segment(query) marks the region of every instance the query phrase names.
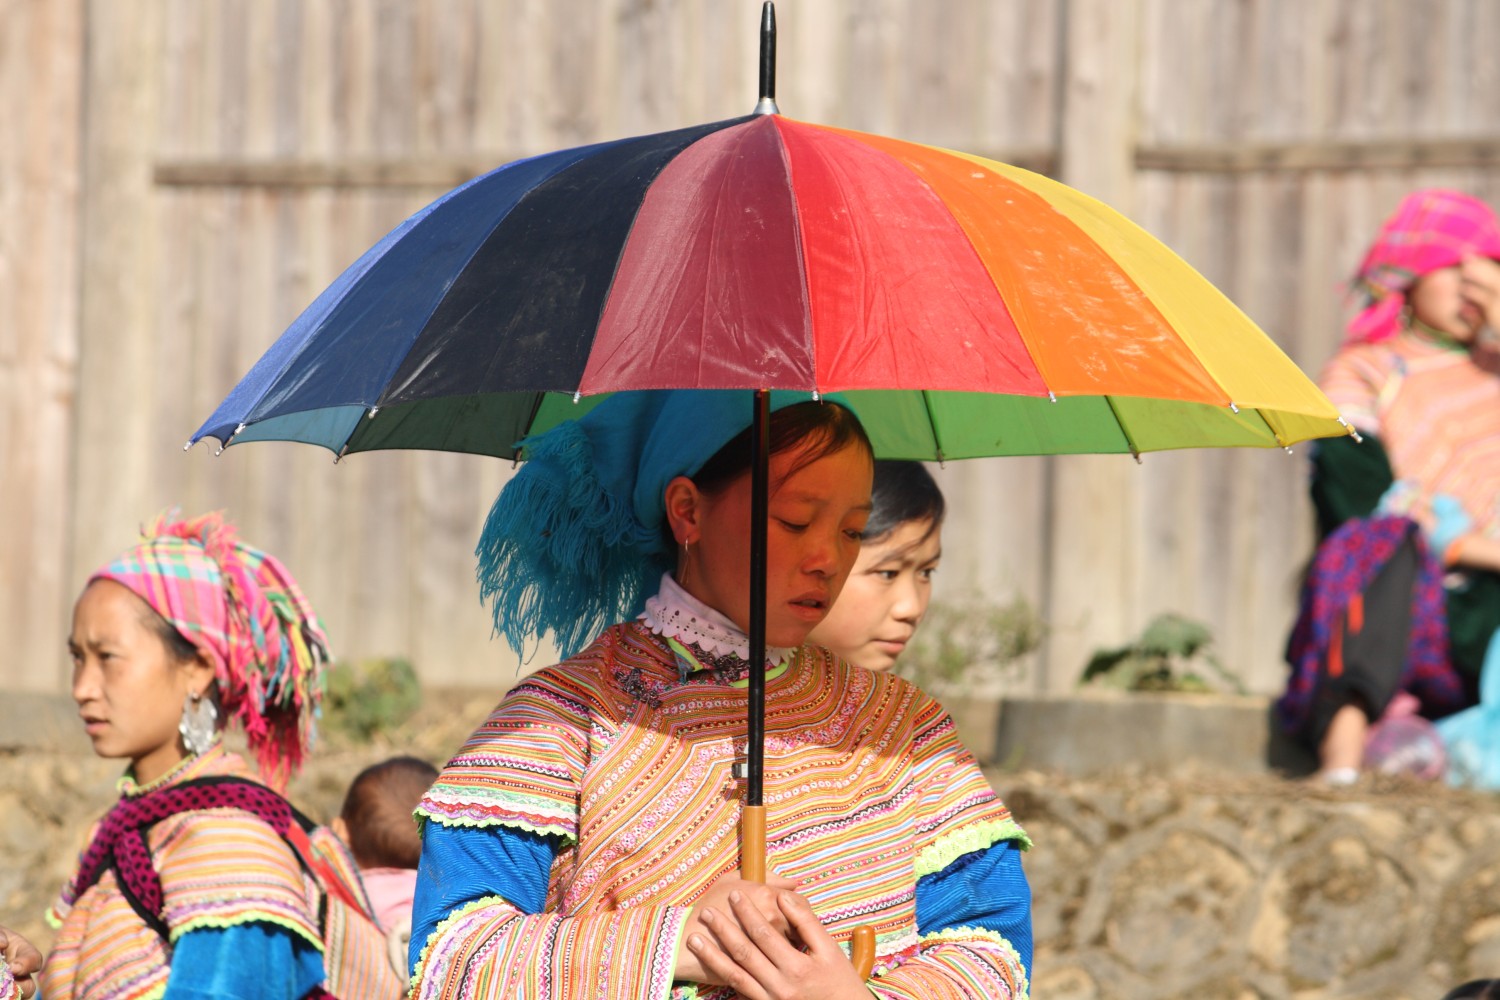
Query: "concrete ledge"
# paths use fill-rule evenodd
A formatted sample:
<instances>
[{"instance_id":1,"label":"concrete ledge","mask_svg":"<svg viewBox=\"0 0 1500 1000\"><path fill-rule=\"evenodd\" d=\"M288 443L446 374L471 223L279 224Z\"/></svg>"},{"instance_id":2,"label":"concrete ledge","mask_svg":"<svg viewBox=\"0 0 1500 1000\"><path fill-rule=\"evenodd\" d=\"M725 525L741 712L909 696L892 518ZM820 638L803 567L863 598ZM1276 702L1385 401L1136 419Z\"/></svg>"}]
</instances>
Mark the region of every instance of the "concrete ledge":
<instances>
[{"instance_id":1,"label":"concrete ledge","mask_svg":"<svg viewBox=\"0 0 1500 1000\"><path fill-rule=\"evenodd\" d=\"M13 692L0 696L0 751L39 750L92 753L92 748L78 716L78 708L69 696L24 692Z\"/></svg>"},{"instance_id":2,"label":"concrete ledge","mask_svg":"<svg viewBox=\"0 0 1500 1000\"><path fill-rule=\"evenodd\" d=\"M983 765L1011 769L1055 770L1077 775L1090 775L1127 765L1162 771L1188 764L1241 773L1307 773L1312 769L1309 755L1273 730L1268 697L1102 691L1080 691L1062 695L1018 695L999 700L956 700L948 704L961 736Z\"/></svg>"}]
</instances>

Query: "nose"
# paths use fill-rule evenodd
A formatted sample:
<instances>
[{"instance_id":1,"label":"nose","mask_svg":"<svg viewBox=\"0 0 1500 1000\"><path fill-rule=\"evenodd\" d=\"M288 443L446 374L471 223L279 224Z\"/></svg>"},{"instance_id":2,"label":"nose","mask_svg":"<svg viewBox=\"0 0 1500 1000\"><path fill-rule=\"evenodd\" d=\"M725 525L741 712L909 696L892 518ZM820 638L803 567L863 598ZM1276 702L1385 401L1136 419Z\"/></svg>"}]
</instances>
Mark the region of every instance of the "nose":
<instances>
[{"instance_id":1,"label":"nose","mask_svg":"<svg viewBox=\"0 0 1500 1000\"><path fill-rule=\"evenodd\" d=\"M837 532L827 533L815 533L809 532L807 545L802 562L802 567L805 572L822 577L830 577L838 574L840 563L840 536Z\"/></svg>"},{"instance_id":2,"label":"nose","mask_svg":"<svg viewBox=\"0 0 1500 1000\"><path fill-rule=\"evenodd\" d=\"M72 678L71 695L76 704L82 705L99 697L99 670L88 657L84 657L75 664Z\"/></svg>"},{"instance_id":3,"label":"nose","mask_svg":"<svg viewBox=\"0 0 1500 1000\"><path fill-rule=\"evenodd\" d=\"M903 572L898 577L894 585L895 592L892 607L892 616L900 621L914 626L919 623L925 611L925 603L914 575L909 572Z\"/></svg>"}]
</instances>

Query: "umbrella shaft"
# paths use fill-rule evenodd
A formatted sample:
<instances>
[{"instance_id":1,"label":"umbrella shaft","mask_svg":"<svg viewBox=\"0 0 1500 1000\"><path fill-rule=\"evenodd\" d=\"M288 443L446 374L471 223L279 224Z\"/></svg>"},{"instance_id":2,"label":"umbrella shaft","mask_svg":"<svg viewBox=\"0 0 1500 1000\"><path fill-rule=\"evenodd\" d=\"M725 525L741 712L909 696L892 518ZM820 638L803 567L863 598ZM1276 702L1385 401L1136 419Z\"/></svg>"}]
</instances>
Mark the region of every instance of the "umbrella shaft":
<instances>
[{"instance_id":1,"label":"umbrella shaft","mask_svg":"<svg viewBox=\"0 0 1500 1000\"><path fill-rule=\"evenodd\" d=\"M752 458L749 605L749 668L747 761L745 805L762 806L765 708L766 614L766 575L769 479L769 426L770 404L769 390L755 391L751 433Z\"/></svg>"}]
</instances>

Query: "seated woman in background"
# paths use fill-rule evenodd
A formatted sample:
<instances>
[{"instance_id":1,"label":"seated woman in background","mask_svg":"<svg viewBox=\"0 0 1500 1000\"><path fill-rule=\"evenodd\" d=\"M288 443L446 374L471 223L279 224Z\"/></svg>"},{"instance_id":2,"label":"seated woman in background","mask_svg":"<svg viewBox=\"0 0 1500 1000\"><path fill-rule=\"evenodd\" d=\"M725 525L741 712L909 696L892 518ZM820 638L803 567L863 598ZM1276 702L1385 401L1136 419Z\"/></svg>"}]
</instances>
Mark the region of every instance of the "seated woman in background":
<instances>
[{"instance_id":1,"label":"seated woman in background","mask_svg":"<svg viewBox=\"0 0 1500 1000\"><path fill-rule=\"evenodd\" d=\"M1305 583L1300 617L1289 642L1292 681L1276 708L1283 727L1317 750L1322 776L1334 782L1352 780L1360 767L1368 728L1403 691L1431 719L1474 703L1480 666L1500 619L1500 354L1500 222L1487 204L1458 192L1430 188L1409 195L1382 228L1355 278L1370 302L1350 324L1348 337L1319 380L1330 400L1363 437L1320 441L1314 451L1312 497L1318 514L1319 546Z\"/></svg>"},{"instance_id":2,"label":"seated woman in background","mask_svg":"<svg viewBox=\"0 0 1500 1000\"><path fill-rule=\"evenodd\" d=\"M878 671L889 670L905 650L926 613L932 594L932 579L942 556L941 531L946 507L943 495L928 469L917 461L876 461L871 496L872 509L862 538L859 556L838 600L825 618L810 633L807 641L825 646L856 665Z\"/></svg>"}]
</instances>

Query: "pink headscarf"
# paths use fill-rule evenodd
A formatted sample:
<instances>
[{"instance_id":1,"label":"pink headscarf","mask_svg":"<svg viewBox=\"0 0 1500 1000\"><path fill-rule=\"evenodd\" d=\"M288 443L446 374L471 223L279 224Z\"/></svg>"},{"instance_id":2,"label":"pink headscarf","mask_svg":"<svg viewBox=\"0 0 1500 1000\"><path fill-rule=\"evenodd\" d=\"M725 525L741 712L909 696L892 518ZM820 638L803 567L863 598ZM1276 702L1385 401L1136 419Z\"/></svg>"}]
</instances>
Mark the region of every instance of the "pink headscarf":
<instances>
[{"instance_id":1,"label":"pink headscarf","mask_svg":"<svg viewBox=\"0 0 1500 1000\"><path fill-rule=\"evenodd\" d=\"M1466 253L1500 259L1500 222L1491 208L1481 200L1454 190L1431 188L1410 193L1385 222L1352 281L1353 289L1367 297L1366 307L1349 322L1345 344L1381 342L1400 332L1408 288L1421 276L1434 270L1458 265Z\"/></svg>"},{"instance_id":2,"label":"pink headscarf","mask_svg":"<svg viewBox=\"0 0 1500 1000\"><path fill-rule=\"evenodd\" d=\"M216 512L185 522L163 513L143 534L143 541L98 570L89 580L110 579L134 591L202 653L214 667L218 705L226 719L239 721L266 778L279 785L299 768L314 739L314 720L321 702L324 668L328 660L327 639L316 616L285 567L272 557L237 540L234 529Z\"/></svg>"}]
</instances>

